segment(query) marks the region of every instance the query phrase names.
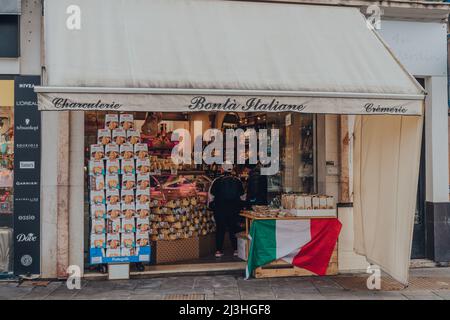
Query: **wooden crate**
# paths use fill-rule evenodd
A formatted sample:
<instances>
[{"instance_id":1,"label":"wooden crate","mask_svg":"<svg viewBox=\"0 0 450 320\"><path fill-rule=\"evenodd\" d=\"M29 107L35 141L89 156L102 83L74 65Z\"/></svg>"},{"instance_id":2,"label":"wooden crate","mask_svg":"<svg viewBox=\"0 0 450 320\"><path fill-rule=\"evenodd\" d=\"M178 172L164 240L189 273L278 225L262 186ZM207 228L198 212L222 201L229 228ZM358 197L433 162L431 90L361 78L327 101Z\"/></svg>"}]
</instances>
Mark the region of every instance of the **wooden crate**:
<instances>
[{"instance_id":1,"label":"wooden crate","mask_svg":"<svg viewBox=\"0 0 450 320\"><path fill-rule=\"evenodd\" d=\"M315 276L317 275L305 269L296 267L281 260L277 260L265 266L257 268L254 273L255 278L267 278L278 277L311 276ZM337 243L330 260L330 262L326 271L326 275L334 275L338 274L338 260Z\"/></svg>"},{"instance_id":2,"label":"wooden crate","mask_svg":"<svg viewBox=\"0 0 450 320\"><path fill-rule=\"evenodd\" d=\"M152 262L156 264L160 264L178 262L190 260L194 260L199 258L199 237L192 237L192 238L173 240L168 240L156 241L152 243Z\"/></svg>"}]
</instances>

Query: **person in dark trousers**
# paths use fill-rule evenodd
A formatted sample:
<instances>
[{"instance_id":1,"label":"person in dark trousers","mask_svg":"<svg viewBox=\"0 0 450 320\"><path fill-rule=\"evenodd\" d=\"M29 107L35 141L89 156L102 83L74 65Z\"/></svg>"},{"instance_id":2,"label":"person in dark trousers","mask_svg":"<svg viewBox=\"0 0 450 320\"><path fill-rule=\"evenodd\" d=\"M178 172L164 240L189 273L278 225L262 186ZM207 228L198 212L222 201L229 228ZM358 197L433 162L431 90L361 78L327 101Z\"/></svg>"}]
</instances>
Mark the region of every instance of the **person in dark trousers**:
<instances>
[{"instance_id":1,"label":"person in dark trousers","mask_svg":"<svg viewBox=\"0 0 450 320\"><path fill-rule=\"evenodd\" d=\"M222 166L223 170L223 175L213 181L210 190L210 207L214 212L214 216L216 224L216 251L215 255L218 259L223 256L223 247L225 232L228 231L230 240L234 250L234 255L237 256L237 242L235 234L238 232L238 223L239 215L245 196L244 188L241 181L232 174L232 166L225 164Z\"/></svg>"}]
</instances>

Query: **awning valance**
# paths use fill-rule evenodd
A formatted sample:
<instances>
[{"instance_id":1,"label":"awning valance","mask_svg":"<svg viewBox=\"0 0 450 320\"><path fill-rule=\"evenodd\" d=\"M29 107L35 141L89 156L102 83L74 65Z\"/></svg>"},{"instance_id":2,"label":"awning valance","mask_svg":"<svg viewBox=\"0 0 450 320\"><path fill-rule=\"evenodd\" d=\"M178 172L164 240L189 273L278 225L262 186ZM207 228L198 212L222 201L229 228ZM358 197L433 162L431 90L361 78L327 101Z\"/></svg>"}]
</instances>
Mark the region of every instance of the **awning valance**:
<instances>
[{"instance_id":1,"label":"awning valance","mask_svg":"<svg viewBox=\"0 0 450 320\"><path fill-rule=\"evenodd\" d=\"M6 14L9 15L20 15L21 13L21 0L0 0L0 15Z\"/></svg>"},{"instance_id":2,"label":"awning valance","mask_svg":"<svg viewBox=\"0 0 450 320\"><path fill-rule=\"evenodd\" d=\"M130 1L112 0L46 0L45 5L45 47L46 87L37 88L40 110L196 111L205 110L268 111L291 111L317 113L418 115L422 113L423 90L393 56L374 31L369 29L364 18L356 8L211 0L134 0ZM66 13L67 7L79 7L70 14ZM72 24L72 29L67 27L68 19ZM77 11L80 19L77 26Z\"/></svg>"}]
</instances>

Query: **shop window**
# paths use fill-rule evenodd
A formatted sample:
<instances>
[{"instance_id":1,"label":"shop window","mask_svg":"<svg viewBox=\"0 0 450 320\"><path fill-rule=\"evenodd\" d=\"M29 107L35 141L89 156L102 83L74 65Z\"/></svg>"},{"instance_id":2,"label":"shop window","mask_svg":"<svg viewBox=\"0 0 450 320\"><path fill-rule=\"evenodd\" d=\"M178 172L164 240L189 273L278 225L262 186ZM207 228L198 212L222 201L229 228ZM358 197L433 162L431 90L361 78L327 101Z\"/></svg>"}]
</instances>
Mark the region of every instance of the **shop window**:
<instances>
[{"instance_id":1,"label":"shop window","mask_svg":"<svg viewBox=\"0 0 450 320\"><path fill-rule=\"evenodd\" d=\"M0 58L15 58L20 56L19 35L19 15L0 15Z\"/></svg>"},{"instance_id":2,"label":"shop window","mask_svg":"<svg viewBox=\"0 0 450 320\"><path fill-rule=\"evenodd\" d=\"M215 224L212 213L207 210L208 191L214 179L222 174L220 164L212 163L173 164L171 154L177 142L171 140L174 130L183 129L193 136L196 125L201 124L201 131L205 136L207 129L216 129L223 133L223 145L222 156L226 155L226 129L241 129L244 134L240 139L235 135L234 147L233 172L240 178L247 192L247 208L256 205L271 205L279 207L282 195L286 193L309 194L316 192L316 136L316 116L293 113L138 113L123 113L85 112L85 124L86 208L85 213L86 247L86 263L91 269L114 258L146 264L148 260L129 259L130 255L143 256L144 245L151 244L152 252L151 263L160 264L185 261L214 261L214 243L209 236L215 233ZM259 133L263 131L267 132L266 143L268 157L278 168L271 174L266 176L261 174L263 168L271 166L260 159L261 147ZM245 145L244 163L238 163L238 142ZM257 150L251 150L252 139L250 134L252 130L257 133ZM258 163L250 163L251 152L258 153ZM201 150L205 151L210 142L203 141ZM143 227L144 219L148 219L147 226ZM278 138L278 144L271 143ZM148 194L141 193L148 188ZM121 221L113 222L118 217Z\"/></svg>"}]
</instances>

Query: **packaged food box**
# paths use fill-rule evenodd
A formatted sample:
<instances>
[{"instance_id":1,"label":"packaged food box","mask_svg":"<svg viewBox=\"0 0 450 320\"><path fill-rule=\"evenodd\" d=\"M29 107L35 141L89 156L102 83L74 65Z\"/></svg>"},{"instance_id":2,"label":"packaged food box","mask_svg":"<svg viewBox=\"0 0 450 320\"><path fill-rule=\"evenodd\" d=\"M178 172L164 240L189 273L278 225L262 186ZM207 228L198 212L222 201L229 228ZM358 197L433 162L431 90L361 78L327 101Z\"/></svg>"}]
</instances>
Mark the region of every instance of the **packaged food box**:
<instances>
[{"instance_id":1,"label":"packaged food box","mask_svg":"<svg viewBox=\"0 0 450 320\"><path fill-rule=\"evenodd\" d=\"M122 190L121 195L121 202L127 204L134 203L135 198L134 195L134 191L132 190Z\"/></svg>"},{"instance_id":2,"label":"packaged food box","mask_svg":"<svg viewBox=\"0 0 450 320\"><path fill-rule=\"evenodd\" d=\"M105 194L104 190L101 190L97 191L94 190L90 191L90 200L91 204L104 204L105 202Z\"/></svg>"},{"instance_id":3,"label":"packaged food box","mask_svg":"<svg viewBox=\"0 0 450 320\"><path fill-rule=\"evenodd\" d=\"M130 174L134 175L135 173L135 164L134 159L123 159L121 165L121 170L122 174Z\"/></svg>"},{"instance_id":4,"label":"packaged food box","mask_svg":"<svg viewBox=\"0 0 450 320\"><path fill-rule=\"evenodd\" d=\"M105 117L105 128L110 129L108 130L113 130L119 127L119 118L117 114L106 114Z\"/></svg>"},{"instance_id":5,"label":"packaged food box","mask_svg":"<svg viewBox=\"0 0 450 320\"><path fill-rule=\"evenodd\" d=\"M106 173L109 174L119 174L120 172L120 163L119 159L109 160L109 158L106 162Z\"/></svg>"},{"instance_id":6,"label":"packaged food box","mask_svg":"<svg viewBox=\"0 0 450 320\"><path fill-rule=\"evenodd\" d=\"M121 256L124 257L130 257L138 255L138 251L134 248L122 247L121 250Z\"/></svg>"},{"instance_id":7,"label":"packaged food box","mask_svg":"<svg viewBox=\"0 0 450 320\"><path fill-rule=\"evenodd\" d=\"M119 248L115 248L113 249L107 249L106 252L106 257L110 258L115 257L121 257L121 249Z\"/></svg>"},{"instance_id":8,"label":"packaged food box","mask_svg":"<svg viewBox=\"0 0 450 320\"><path fill-rule=\"evenodd\" d=\"M136 216L136 211L134 203L126 204L127 203L122 203L121 208L122 215L121 213L121 215L123 218L130 219Z\"/></svg>"},{"instance_id":9,"label":"packaged food box","mask_svg":"<svg viewBox=\"0 0 450 320\"><path fill-rule=\"evenodd\" d=\"M134 233L122 233L121 236L121 247L124 248L134 248L135 246L135 237Z\"/></svg>"},{"instance_id":10,"label":"packaged food box","mask_svg":"<svg viewBox=\"0 0 450 320\"><path fill-rule=\"evenodd\" d=\"M95 204L91 205L91 217L94 219L102 219L106 218L106 209L104 204Z\"/></svg>"},{"instance_id":11,"label":"packaged food box","mask_svg":"<svg viewBox=\"0 0 450 320\"><path fill-rule=\"evenodd\" d=\"M104 175L105 171L104 165L104 161L102 160L90 160L89 163L89 175L93 176Z\"/></svg>"},{"instance_id":12,"label":"packaged food box","mask_svg":"<svg viewBox=\"0 0 450 320\"><path fill-rule=\"evenodd\" d=\"M105 189L105 180L103 175L98 175L96 176L90 176L90 182L91 190L95 190L96 191Z\"/></svg>"},{"instance_id":13,"label":"packaged food box","mask_svg":"<svg viewBox=\"0 0 450 320\"><path fill-rule=\"evenodd\" d=\"M108 204L107 207L107 217L110 219L115 219L120 218L121 214L121 207L119 203L115 203L117 204Z\"/></svg>"},{"instance_id":14,"label":"packaged food box","mask_svg":"<svg viewBox=\"0 0 450 320\"><path fill-rule=\"evenodd\" d=\"M114 160L119 159L119 154L120 156L119 149L119 145L118 145L114 143L110 143L105 146L105 152L107 160Z\"/></svg>"},{"instance_id":15,"label":"packaged food box","mask_svg":"<svg viewBox=\"0 0 450 320\"><path fill-rule=\"evenodd\" d=\"M106 204L110 205L113 204L120 204L120 193L118 189L107 189L106 192Z\"/></svg>"},{"instance_id":16,"label":"packaged food box","mask_svg":"<svg viewBox=\"0 0 450 320\"><path fill-rule=\"evenodd\" d=\"M91 234L90 236L91 242L90 247L93 248L105 248L106 246L106 239L105 234Z\"/></svg>"},{"instance_id":17,"label":"packaged food box","mask_svg":"<svg viewBox=\"0 0 450 320\"><path fill-rule=\"evenodd\" d=\"M300 210L301 210L305 209L305 205L304 196L300 195L299 195L295 197L295 209Z\"/></svg>"},{"instance_id":18,"label":"packaged food box","mask_svg":"<svg viewBox=\"0 0 450 320\"><path fill-rule=\"evenodd\" d=\"M149 188L150 188L150 176L147 172L147 174L138 174L137 177L137 189L140 190L145 190Z\"/></svg>"},{"instance_id":19,"label":"packaged food box","mask_svg":"<svg viewBox=\"0 0 450 320\"><path fill-rule=\"evenodd\" d=\"M327 209L327 197L325 196L320 196L319 199L319 209Z\"/></svg>"},{"instance_id":20,"label":"packaged food box","mask_svg":"<svg viewBox=\"0 0 450 320\"><path fill-rule=\"evenodd\" d=\"M122 177L122 190L132 190L135 188L136 184L135 179L135 175L133 174L123 174Z\"/></svg>"},{"instance_id":21,"label":"packaged food box","mask_svg":"<svg viewBox=\"0 0 450 320\"><path fill-rule=\"evenodd\" d=\"M137 231L140 232L147 232L150 228L150 223L149 218L137 218L136 223Z\"/></svg>"},{"instance_id":22,"label":"packaged food box","mask_svg":"<svg viewBox=\"0 0 450 320\"><path fill-rule=\"evenodd\" d=\"M110 143L111 143L111 132L110 130L105 128L106 129L100 129L98 130L97 139L97 143L102 145L106 145Z\"/></svg>"},{"instance_id":23,"label":"packaged food box","mask_svg":"<svg viewBox=\"0 0 450 320\"><path fill-rule=\"evenodd\" d=\"M134 129L134 119L133 114L121 114L120 117L120 127L121 127L125 130L126 130Z\"/></svg>"},{"instance_id":24,"label":"packaged food box","mask_svg":"<svg viewBox=\"0 0 450 320\"><path fill-rule=\"evenodd\" d=\"M108 233L107 236L107 248L110 249L115 249L120 248L120 243L121 245L120 238L120 234L118 233Z\"/></svg>"},{"instance_id":25,"label":"packaged food box","mask_svg":"<svg viewBox=\"0 0 450 320\"><path fill-rule=\"evenodd\" d=\"M132 144L127 142L126 142L121 145L120 146L120 155L122 159L134 159L134 148Z\"/></svg>"},{"instance_id":26,"label":"packaged food box","mask_svg":"<svg viewBox=\"0 0 450 320\"><path fill-rule=\"evenodd\" d=\"M144 204L140 204L138 203L136 207L137 216L140 218L148 218L150 213L149 205L148 203Z\"/></svg>"},{"instance_id":27,"label":"packaged food box","mask_svg":"<svg viewBox=\"0 0 450 320\"><path fill-rule=\"evenodd\" d=\"M313 196L312 199L312 206L314 210L316 210L320 208L320 198L316 196Z\"/></svg>"},{"instance_id":28,"label":"packaged food box","mask_svg":"<svg viewBox=\"0 0 450 320\"><path fill-rule=\"evenodd\" d=\"M313 206L312 201L312 197L308 195L306 195L304 196L305 208L307 210L312 210Z\"/></svg>"},{"instance_id":29,"label":"packaged food box","mask_svg":"<svg viewBox=\"0 0 450 320\"><path fill-rule=\"evenodd\" d=\"M90 146L90 159L93 160L100 161L98 160L103 160L105 155L105 149L103 145L99 144L94 144Z\"/></svg>"},{"instance_id":30,"label":"packaged food box","mask_svg":"<svg viewBox=\"0 0 450 320\"><path fill-rule=\"evenodd\" d=\"M108 174L105 176L106 184L106 189L109 190L120 189L119 176L120 175L114 174Z\"/></svg>"},{"instance_id":31,"label":"packaged food box","mask_svg":"<svg viewBox=\"0 0 450 320\"><path fill-rule=\"evenodd\" d=\"M91 222L92 227L91 229L91 233L94 234L101 234L106 232L106 228L105 219L92 219Z\"/></svg>"},{"instance_id":32,"label":"packaged food box","mask_svg":"<svg viewBox=\"0 0 450 320\"><path fill-rule=\"evenodd\" d=\"M136 235L136 246L139 247L149 246L149 233L148 231L146 232L137 232Z\"/></svg>"},{"instance_id":33,"label":"packaged food box","mask_svg":"<svg viewBox=\"0 0 450 320\"><path fill-rule=\"evenodd\" d=\"M133 129L129 129L128 131L127 129L127 142L131 143L133 145L139 143L141 143L140 135L138 131Z\"/></svg>"},{"instance_id":34,"label":"packaged food box","mask_svg":"<svg viewBox=\"0 0 450 320\"><path fill-rule=\"evenodd\" d=\"M136 164L137 172L140 174L146 174L150 172L150 163L149 159L145 159L141 160L142 159L137 159Z\"/></svg>"},{"instance_id":35,"label":"packaged food box","mask_svg":"<svg viewBox=\"0 0 450 320\"><path fill-rule=\"evenodd\" d=\"M150 188L143 190L138 190L136 191L136 195L137 203L142 204L149 204L150 200Z\"/></svg>"},{"instance_id":36,"label":"packaged food box","mask_svg":"<svg viewBox=\"0 0 450 320\"><path fill-rule=\"evenodd\" d=\"M335 209L335 204L334 197L330 196L327 196L327 208L330 209Z\"/></svg>"},{"instance_id":37,"label":"packaged food box","mask_svg":"<svg viewBox=\"0 0 450 320\"><path fill-rule=\"evenodd\" d=\"M122 222L121 220L122 226L122 232L125 233L134 233L136 230L135 219L133 218L122 218Z\"/></svg>"},{"instance_id":38,"label":"packaged food box","mask_svg":"<svg viewBox=\"0 0 450 320\"><path fill-rule=\"evenodd\" d=\"M134 145L134 150L135 158L141 160L148 158L148 146L147 144L139 143Z\"/></svg>"},{"instance_id":39,"label":"packaged food box","mask_svg":"<svg viewBox=\"0 0 450 320\"><path fill-rule=\"evenodd\" d=\"M112 131L112 141L119 146L126 142L126 131L122 128L117 128Z\"/></svg>"}]
</instances>

